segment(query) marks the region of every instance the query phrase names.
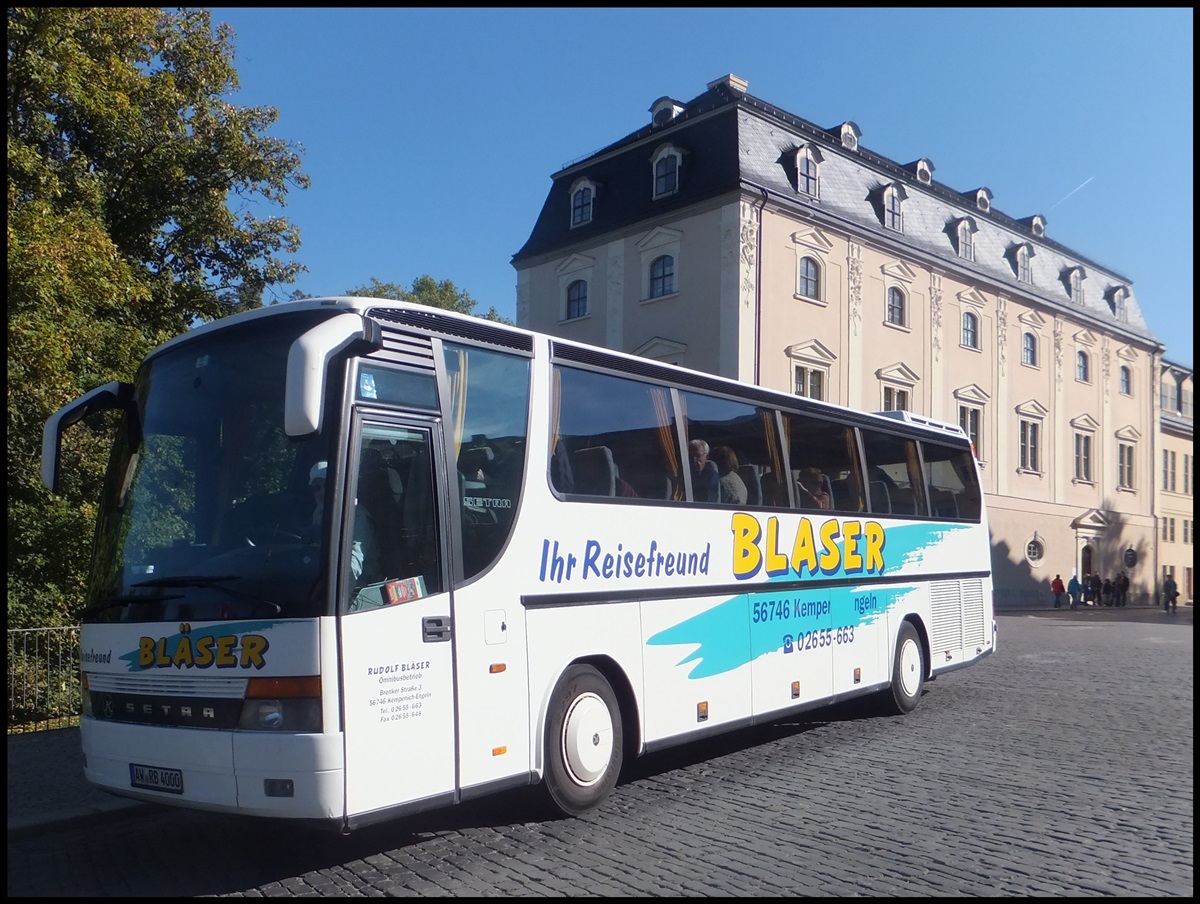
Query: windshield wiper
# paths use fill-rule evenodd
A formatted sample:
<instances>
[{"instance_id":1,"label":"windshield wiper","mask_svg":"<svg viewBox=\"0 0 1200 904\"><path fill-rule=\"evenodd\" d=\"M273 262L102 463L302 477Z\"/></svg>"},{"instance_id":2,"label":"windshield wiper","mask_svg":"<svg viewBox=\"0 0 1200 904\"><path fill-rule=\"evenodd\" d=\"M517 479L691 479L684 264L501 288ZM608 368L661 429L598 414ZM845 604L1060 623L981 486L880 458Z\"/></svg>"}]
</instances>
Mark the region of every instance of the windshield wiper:
<instances>
[{"instance_id":1,"label":"windshield wiper","mask_svg":"<svg viewBox=\"0 0 1200 904\"><path fill-rule=\"evenodd\" d=\"M183 575L150 579L132 584L133 587L207 587L219 583L240 579L239 575Z\"/></svg>"},{"instance_id":2,"label":"windshield wiper","mask_svg":"<svg viewBox=\"0 0 1200 904\"><path fill-rule=\"evenodd\" d=\"M128 604L141 605L163 602L182 598L182 595L175 594L166 596L150 597L143 597L127 596L115 597L102 600L85 609L81 614L81 618L85 618L96 613Z\"/></svg>"}]
</instances>

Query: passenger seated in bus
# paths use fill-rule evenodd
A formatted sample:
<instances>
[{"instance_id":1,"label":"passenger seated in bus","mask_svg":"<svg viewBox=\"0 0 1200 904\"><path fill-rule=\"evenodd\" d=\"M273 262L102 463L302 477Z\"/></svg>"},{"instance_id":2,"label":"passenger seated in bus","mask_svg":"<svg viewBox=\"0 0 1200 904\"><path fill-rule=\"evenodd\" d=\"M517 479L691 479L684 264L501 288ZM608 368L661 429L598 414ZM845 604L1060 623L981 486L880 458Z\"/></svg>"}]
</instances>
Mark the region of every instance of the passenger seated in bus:
<instances>
[{"instance_id":1,"label":"passenger seated in bus","mask_svg":"<svg viewBox=\"0 0 1200 904\"><path fill-rule=\"evenodd\" d=\"M355 507L355 516L353 538L351 548L351 567L356 583L360 581L364 572L364 565L369 554L372 558L376 554L375 533L373 519L363 504L357 503ZM313 494L315 506L312 517L312 525L318 529L323 522L327 471L327 462L319 461L310 468L309 486Z\"/></svg>"},{"instance_id":2,"label":"passenger seated in bus","mask_svg":"<svg viewBox=\"0 0 1200 904\"><path fill-rule=\"evenodd\" d=\"M826 486L826 478L822 471L815 467L807 467L800 470L797 476L796 487L798 494L798 504L800 508L828 510L832 507L832 500Z\"/></svg>"},{"instance_id":3,"label":"passenger seated in bus","mask_svg":"<svg viewBox=\"0 0 1200 904\"><path fill-rule=\"evenodd\" d=\"M747 487L738 473L739 462L733 449L727 446L720 446L712 449L712 458L716 463L719 476L719 501L727 504L746 505L748 496Z\"/></svg>"},{"instance_id":4,"label":"passenger seated in bus","mask_svg":"<svg viewBox=\"0 0 1200 904\"><path fill-rule=\"evenodd\" d=\"M720 477L716 463L709 459L709 444L701 439L694 439L689 442L689 454L694 500L702 502L719 502Z\"/></svg>"}]
</instances>

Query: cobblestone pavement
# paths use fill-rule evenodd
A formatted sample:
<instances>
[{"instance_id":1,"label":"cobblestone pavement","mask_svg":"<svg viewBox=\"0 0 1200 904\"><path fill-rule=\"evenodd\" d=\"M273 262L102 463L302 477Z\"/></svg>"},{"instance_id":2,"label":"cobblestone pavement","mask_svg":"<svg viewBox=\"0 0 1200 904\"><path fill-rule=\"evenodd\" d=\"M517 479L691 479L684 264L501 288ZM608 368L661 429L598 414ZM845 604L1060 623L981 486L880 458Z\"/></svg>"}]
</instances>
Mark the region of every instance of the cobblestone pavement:
<instances>
[{"instance_id":1,"label":"cobblestone pavement","mask_svg":"<svg viewBox=\"0 0 1200 904\"><path fill-rule=\"evenodd\" d=\"M1193 636L1191 610L1172 616L1154 612L1045 612L999 615L1000 651L974 667L938 678L909 717L879 717L862 705L845 705L800 719L667 751L634 761L606 806L578 820L547 820L529 792L513 793L338 836L249 819L87 800L39 820L24 813L61 778L67 788L83 784L70 760L69 733L36 749L10 741L8 896L493 896L795 896L908 896L1075 895L1193 897Z\"/></svg>"}]
</instances>

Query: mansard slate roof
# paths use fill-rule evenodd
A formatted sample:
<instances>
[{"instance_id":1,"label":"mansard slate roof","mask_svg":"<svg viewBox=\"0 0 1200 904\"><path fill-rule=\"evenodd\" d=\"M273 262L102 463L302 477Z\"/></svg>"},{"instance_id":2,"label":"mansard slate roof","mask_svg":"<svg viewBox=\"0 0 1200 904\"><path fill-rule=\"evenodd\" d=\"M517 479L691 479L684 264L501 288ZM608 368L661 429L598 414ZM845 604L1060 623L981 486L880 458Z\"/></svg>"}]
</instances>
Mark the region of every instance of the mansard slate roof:
<instances>
[{"instance_id":1,"label":"mansard slate roof","mask_svg":"<svg viewBox=\"0 0 1200 904\"><path fill-rule=\"evenodd\" d=\"M841 145L841 124L825 129L732 87L727 80L718 80L669 121L645 126L553 174L553 184L527 242L512 258L513 266L540 256L559 254L654 218L660 221L673 213L740 190L759 198L765 190L772 204L791 208L811 222L875 240L878 245L991 285L996 290L1035 297L1048 306L1159 345L1146 323L1128 278L1031 229L1032 216L1018 220L995 209L982 210L974 203L976 190L955 190L936 181L920 183L913 164L901 165L859 145L855 151ZM653 201L651 158L666 143L684 154L678 193ZM807 143L820 151L818 200L796 191L791 153ZM875 200L882 188L895 182L904 187L903 234L884 228ZM585 177L597 187L591 222L570 228L571 186ZM959 259L953 226L966 216L976 225L974 261ZM1084 305L1073 304L1066 293L1065 272L1076 266L1084 268ZM1018 282L1013 266L1015 248L1023 243L1030 246L1032 285ZM1129 289L1126 322L1114 318L1107 302L1117 286Z\"/></svg>"}]
</instances>

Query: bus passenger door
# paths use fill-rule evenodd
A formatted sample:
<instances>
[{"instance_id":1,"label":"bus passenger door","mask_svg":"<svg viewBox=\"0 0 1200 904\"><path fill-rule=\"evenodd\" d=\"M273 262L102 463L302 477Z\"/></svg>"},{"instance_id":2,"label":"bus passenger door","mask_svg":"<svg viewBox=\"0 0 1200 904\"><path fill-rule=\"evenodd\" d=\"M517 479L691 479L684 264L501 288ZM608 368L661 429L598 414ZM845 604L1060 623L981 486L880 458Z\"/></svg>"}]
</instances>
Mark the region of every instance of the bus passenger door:
<instances>
[{"instance_id":1,"label":"bus passenger door","mask_svg":"<svg viewBox=\"0 0 1200 904\"><path fill-rule=\"evenodd\" d=\"M457 782L451 605L442 541L445 507L440 480L441 423L411 420L401 425L356 419L340 560L344 563L339 600L345 751L346 814L352 816L454 793Z\"/></svg>"}]
</instances>

